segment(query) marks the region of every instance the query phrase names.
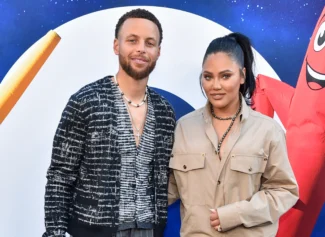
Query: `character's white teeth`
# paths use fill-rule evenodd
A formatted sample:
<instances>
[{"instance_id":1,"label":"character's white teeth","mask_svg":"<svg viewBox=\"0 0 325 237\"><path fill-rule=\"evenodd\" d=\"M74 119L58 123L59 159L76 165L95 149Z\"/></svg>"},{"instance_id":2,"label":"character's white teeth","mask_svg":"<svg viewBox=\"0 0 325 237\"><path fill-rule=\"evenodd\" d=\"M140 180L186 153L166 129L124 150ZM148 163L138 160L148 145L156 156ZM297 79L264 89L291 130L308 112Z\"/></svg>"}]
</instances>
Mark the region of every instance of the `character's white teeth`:
<instances>
[{"instance_id":1,"label":"character's white teeth","mask_svg":"<svg viewBox=\"0 0 325 237\"><path fill-rule=\"evenodd\" d=\"M325 80L325 75L323 74L321 74L315 71L307 64L307 69L309 74L314 78L318 80Z\"/></svg>"}]
</instances>

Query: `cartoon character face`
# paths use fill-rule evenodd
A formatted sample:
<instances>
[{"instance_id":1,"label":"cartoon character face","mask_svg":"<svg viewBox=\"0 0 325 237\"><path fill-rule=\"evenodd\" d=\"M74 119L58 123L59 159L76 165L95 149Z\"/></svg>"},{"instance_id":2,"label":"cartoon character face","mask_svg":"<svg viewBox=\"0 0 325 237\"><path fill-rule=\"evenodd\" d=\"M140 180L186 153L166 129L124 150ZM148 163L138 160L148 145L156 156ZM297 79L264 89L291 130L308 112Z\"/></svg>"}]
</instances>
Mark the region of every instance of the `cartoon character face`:
<instances>
[{"instance_id":1,"label":"cartoon character face","mask_svg":"<svg viewBox=\"0 0 325 237\"><path fill-rule=\"evenodd\" d=\"M305 58L306 66L306 78L308 87L312 90L319 90L325 88L325 12L324 10L317 24L306 54L306 60Z\"/></svg>"}]
</instances>

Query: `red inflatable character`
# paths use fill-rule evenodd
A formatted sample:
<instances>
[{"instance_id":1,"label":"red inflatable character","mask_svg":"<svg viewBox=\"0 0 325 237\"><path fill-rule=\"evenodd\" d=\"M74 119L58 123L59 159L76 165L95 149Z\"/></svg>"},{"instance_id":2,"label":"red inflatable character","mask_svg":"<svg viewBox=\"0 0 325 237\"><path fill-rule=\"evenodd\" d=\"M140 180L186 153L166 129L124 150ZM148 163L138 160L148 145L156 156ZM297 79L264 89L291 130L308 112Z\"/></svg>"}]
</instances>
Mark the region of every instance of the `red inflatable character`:
<instances>
[{"instance_id":1,"label":"red inflatable character","mask_svg":"<svg viewBox=\"0 0 325 237\"><path fill-rule=\"evenodd\" d=\"M255 103L255 109L273 118L274 111L277 113L286 130L287 145L289 158L299 185L299 190L300 198L296 205L287 213L281 218L279 231L277 236L282 237L305 237L310 236L316 222L325 200L325 89L325 8L324 8L315 28L306 53L298 80L296 89L280 81L262 75L258 75L257 80L257 89L253 99Z\"/></svg>"}]
</instances>

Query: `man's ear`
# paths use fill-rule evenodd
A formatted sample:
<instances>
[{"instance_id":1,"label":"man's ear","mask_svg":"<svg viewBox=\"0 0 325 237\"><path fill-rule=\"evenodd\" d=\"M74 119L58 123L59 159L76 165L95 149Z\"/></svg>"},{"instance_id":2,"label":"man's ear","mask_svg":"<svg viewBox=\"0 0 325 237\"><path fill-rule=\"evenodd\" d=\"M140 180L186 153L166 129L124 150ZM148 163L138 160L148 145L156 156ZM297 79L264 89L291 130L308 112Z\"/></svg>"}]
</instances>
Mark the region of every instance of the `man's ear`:
<instances>
[{"instance_id":1,"label":"man's ear","mask_svg":"<svg viewBox=\"0 0 325 237\"><path fill-rule=\"evenodd\" d=\"M115 38L113 44L113 49L115 54L118 55L119 55L119 44L118 39Z\"/></svg>"},{"instance_id":2,"label":"man's ear","mask_svg":"<svg viewBox=\"0 0 325 237\"><path fill-rule=\"evenodd\" d=\"M158 53L158 59L160 56L161 50L161 46L159 46Z\"/></svg>"}]
</instances>

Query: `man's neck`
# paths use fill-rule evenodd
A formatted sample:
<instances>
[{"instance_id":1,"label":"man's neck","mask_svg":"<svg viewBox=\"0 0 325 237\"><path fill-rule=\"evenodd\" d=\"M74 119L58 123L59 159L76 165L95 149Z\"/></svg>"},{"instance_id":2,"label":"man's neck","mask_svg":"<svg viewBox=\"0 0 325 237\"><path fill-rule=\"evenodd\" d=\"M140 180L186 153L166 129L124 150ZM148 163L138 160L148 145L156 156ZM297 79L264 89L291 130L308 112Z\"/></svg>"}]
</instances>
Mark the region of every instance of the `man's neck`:
<instances>
[{"instance_id":1,"label":"man's neck","mask_svg":"<svg viewBox=\"0 0 325 237\"><path fill-rule=\"evenodd\" d=\"M148 82L148 77L141 80L137 80L131 77L126 73L122 70L120 69L116 75L116 78L119 84L120 89L121 89L127 98L128 98L136 103L141 102L145 94L146 87Z\"/></svg>"}]
</instances>

